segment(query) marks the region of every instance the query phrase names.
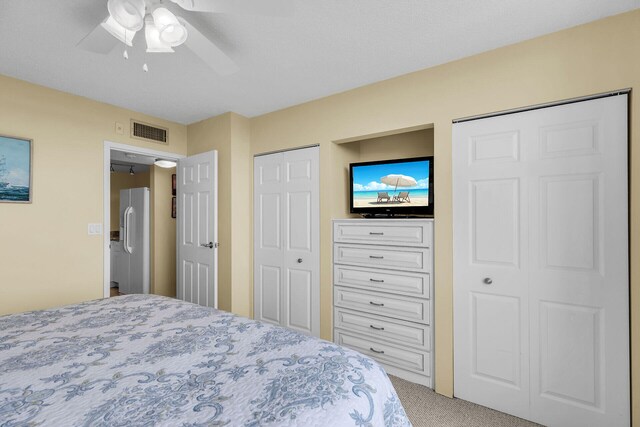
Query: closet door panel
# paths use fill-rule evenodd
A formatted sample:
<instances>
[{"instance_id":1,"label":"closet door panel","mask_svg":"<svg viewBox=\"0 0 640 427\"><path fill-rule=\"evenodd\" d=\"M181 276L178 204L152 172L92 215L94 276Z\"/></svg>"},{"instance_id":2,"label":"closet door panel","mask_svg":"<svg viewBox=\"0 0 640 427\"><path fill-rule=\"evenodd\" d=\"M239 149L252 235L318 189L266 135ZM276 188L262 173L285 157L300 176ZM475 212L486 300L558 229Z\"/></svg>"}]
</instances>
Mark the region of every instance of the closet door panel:
<instances>
[{"instance_id":1,"label":"closet door panel","mask_svg":"<svg viewBox=\"0 0 640 427\"><path fill-rule=\"evenodd\" d=\"M538 422L549 425L629 425L629 349L627 135L627 96L623 95L556 107L538 112L535 125L539 144L531 144L529 172L531 222L529 300L531 319L531 408Z\"/></svg>"},{"instance_id":2,"label":"closet door panel","mask_svg":"<svg viewBox=\"0 0 640 427\"><path fill-rule=\"evenodd\" d=\"M254 319L280 325L282 321L282 284L284 268L283 259L284 255L282 223L282 196L284 185L282 160L284 155L280 153L274 155L255 157L254 162Z\"/></svg>"},{"instance_id":3,"label":"closet door panel","mask_svg":"<svg viewBox=\"0 0 640 427\"><path fill-rule=\"evenodd\" d=\"M528 211L522 205L528 198L524 144L532 135L523 120L513 123L505 118L498 117L491 123L480 121L454 128L453 162L454 244L454 393L458 397L525 418L529 417L529 308L527 299L528 253L527 233Z\"/></svg>"},{"instance_id":4,"label":"closet door panel","mask_svg":"<svg viewBox=\"0 0 640 427\"><path fill-rule=\"evenodd\" d=\"M454 262L454 395L546 425L578 426L589 425L630 425L629 368L629 321L627 144L627 95L619 95L454 124L453 140ZM518 365L514 356L518 344L521 355ZM511 397L503 392L513 387Z\"/></svg>"},{"instance_id":5,"label":"closet door panel","mask_svg":"<svg viewBox=\"0 0 640 427\"><path fill-rule=\"evenodd\" d=\"M284 185L283 190L283 224L284 244L283 260L285 272L283 287L284 308L282 325L306 334L320 337L319 313L320 287L319 275L320 271L319 254L319 148L313 148L288 151L283 154Z\"/></svg>"}]
</instances>

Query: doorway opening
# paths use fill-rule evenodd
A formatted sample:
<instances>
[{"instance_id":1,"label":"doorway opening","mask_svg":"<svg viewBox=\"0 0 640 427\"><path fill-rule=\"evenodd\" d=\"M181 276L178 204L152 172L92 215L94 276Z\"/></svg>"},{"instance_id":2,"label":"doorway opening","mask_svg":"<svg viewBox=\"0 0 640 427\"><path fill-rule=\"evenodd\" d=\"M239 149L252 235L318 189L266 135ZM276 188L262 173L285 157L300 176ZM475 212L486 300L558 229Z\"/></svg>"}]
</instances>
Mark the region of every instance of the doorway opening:
<instances>
[{"instance_id":1,"label":"doorway opening","mask_svg":"<svg viewBox=\"0 0 640 427\"><path fill-rule=\"evenodd\" d=\"M155 165L157 159L176 161L185 156L105 141L104 149L104 249L104 297L133 293L149 293L176 297L176 222L175 167L165 168Z\"/></svg>"}]
</instances>

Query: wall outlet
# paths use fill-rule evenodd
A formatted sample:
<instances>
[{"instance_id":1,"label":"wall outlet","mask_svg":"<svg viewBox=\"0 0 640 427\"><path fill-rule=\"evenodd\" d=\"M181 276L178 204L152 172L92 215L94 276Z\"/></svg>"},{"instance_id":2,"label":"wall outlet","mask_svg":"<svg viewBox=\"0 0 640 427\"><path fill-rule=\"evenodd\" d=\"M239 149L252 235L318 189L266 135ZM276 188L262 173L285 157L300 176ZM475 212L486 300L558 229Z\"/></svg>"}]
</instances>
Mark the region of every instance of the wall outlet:
<instances>
[{"instance_id":1,"label":"wall outlet","mask_svg":"<svg viewBox=\"0 0 640 427\"><path fill-rule=\"evenodd\" d=\"M116 122L115 125L115 132L118 134L123 134L124 132L124 126L122 123Z\"/></svg>"},{"instance_id":2,"label":"wall outlet","mask_svg":"<svg viewBox=\"0 0 640 427\"><path fill-rule=\"evenodd\" d=\"M91 235L101 235L102 233L102 224L100 223L89 223L88 226L88 234Z\"/></svg>"}]
</instances>

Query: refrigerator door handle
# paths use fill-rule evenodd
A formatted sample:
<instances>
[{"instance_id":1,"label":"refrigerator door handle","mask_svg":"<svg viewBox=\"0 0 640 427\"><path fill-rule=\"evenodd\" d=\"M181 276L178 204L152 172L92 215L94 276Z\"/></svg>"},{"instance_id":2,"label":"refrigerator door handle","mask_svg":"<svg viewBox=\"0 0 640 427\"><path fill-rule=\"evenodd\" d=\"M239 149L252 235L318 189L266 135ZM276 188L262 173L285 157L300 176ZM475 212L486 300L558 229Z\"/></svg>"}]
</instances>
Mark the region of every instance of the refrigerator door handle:
<instances>
[{"instance_id":1,"label":"refrigerator door handle","mask_svg":"<svg viewBox=\"0 0 640 427\"><path fill-rule=\"evenodd\" d=\"M126 253L132 254L133 248L130 244L130 216L133 212L133 207L130 206L125 209L124 215L124 249Z\"/></svg>"},{"instance_id":2,"label":"refrigerator door handle","mask_svg":"<svg viewBox=\"0 0 640 427\"><path fill-rule=\"evenodd\" d=\"M123 215L123 248L126 253L128 253L127 246L127 242L128 226L127 221L128 223L128 212L130 208L131 207L127 207L124 212Z\"/></svg>"}]
</instances>

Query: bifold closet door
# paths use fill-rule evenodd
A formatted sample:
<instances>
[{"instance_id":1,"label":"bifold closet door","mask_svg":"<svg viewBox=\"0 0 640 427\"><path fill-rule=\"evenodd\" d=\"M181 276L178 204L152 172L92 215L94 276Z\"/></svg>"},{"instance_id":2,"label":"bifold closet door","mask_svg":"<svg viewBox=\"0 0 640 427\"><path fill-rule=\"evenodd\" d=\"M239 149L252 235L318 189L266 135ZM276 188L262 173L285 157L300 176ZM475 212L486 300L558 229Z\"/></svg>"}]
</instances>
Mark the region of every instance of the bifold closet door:
<instances>
[{"instance_id":1,"label":"bifold closet door","mask_svg":"<svg viewBox=\"0 0 640 427\"><path fill-rule=\"evenodd\" d=\"M319 300L320 296L319 266L319 147L308 148L258 156L254 160L254 319L281 325L314 336L319 336L320 330Z\"/></svg>"},{"instance_id":2,"label":"bifold closet door","mask_svg":"<svg viewBox=\"0 0 640 427\"><path fill-rule=\"evenodd\" d=\"M627 95L619 95L454 124L453 135L454 263L454 395L465 399L550 426L622 426L630 424L627 145Z\"/></svg>"}]
</instances>

